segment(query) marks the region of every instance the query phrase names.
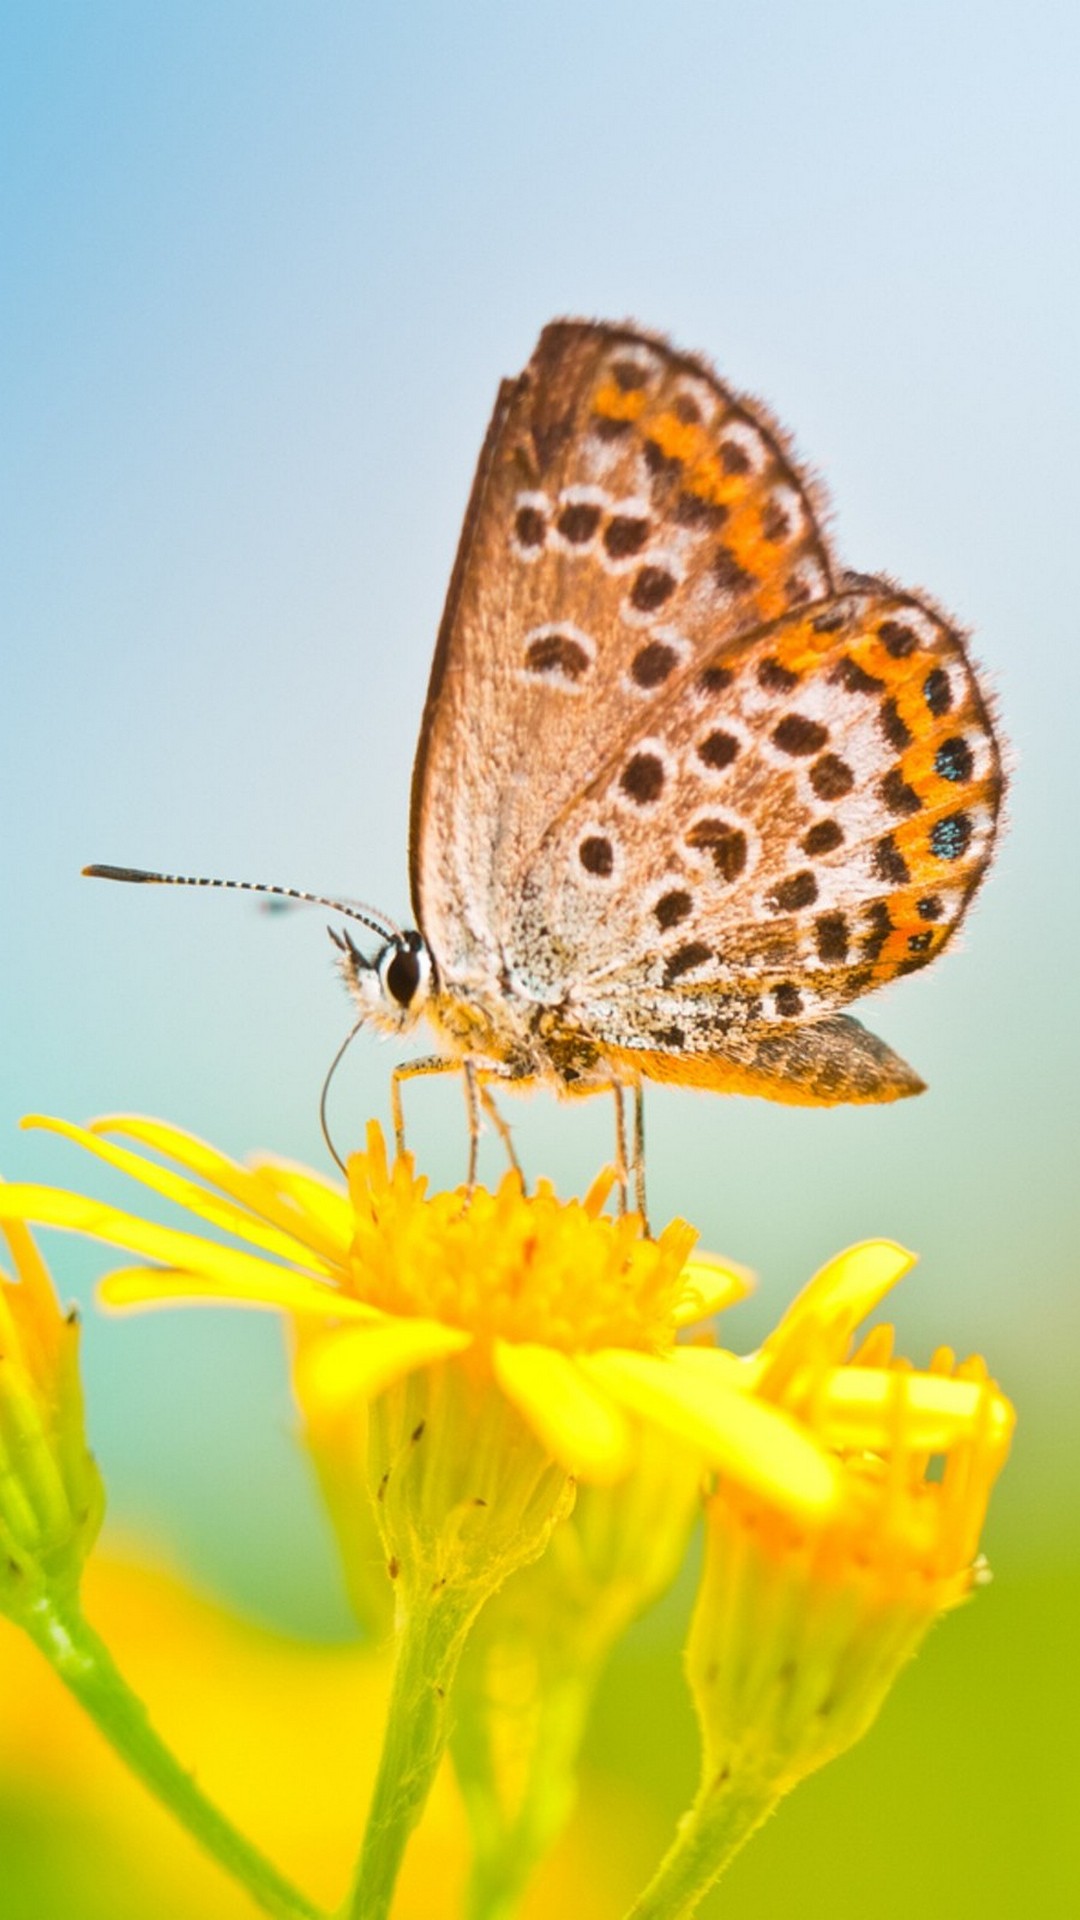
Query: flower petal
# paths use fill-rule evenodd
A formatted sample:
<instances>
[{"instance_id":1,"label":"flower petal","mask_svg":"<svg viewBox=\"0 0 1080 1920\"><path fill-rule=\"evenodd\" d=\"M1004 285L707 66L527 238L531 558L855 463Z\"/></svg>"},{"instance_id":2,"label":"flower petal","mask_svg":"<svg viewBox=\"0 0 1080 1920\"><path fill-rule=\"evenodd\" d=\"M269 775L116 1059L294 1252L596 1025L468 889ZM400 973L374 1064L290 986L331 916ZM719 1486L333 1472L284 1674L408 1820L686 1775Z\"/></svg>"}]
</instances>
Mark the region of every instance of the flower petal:
<instances>
[{"instance_id":1,"label":"flower petal","mask_svg":"<svg viewBox=\"0 0 1080 1920\"><path fill-rule=\"evenodd\" d=\"M1007 1441L1014 1423L1013 1409L1004 1397L983 1383L927 1373L850 1366L835 1370L822 1385L818 1406L828 1442L840 1446L882 1450L894 1442L897 1426L897 1404L900 1400L904 1446L920 1451L945 1452L970 1436L977 1422L986 1421L986 1439L993 1445Z\"/></svg>"},{"instance_id":2,"label":"flower petal","mask_svg":"<svg viewBox=\"0 0 1080 1920\"><path fill-rule=\"evenodd\" d=\"M20 1219L89 1235L152 1260L156 1260L176 1274L214 1283L222 1297L239 1301L276 1303L272 1290L276 1277L289 1275L290 1270L253 1255L206 1240L200 1236L156 1225L85 1197L29 1183L0 1184L0 1219ZM304 1285L305 1311L345 1315L358 1305L329 1286L317 1273L306 1277L297 1272L292 1276Z\"/></svg>"},{"instance_id":3,"label":"flower petal","mask_svg":"<svg viewBox=\"0 0 1080 1920\"><path fill-rule=\"evenodd\" d=\"M581 1360L583 1369L625 1406L698 1451L710 1464L792 1511L810 1517L823 1515L835 1505L839 1492L838 1469L825 1451L785 1412L731 1387L731 1355L715 1355L720 1364L714 1370L703 1364L714 1356L703 1350L677 1349L664 1358L614 1348Z\"/></svg>"},{"instance_id":4,"label":"flower petal","mask_svg":"<svg viewBox=\"0 0 1080 1920\"><path fill-rule=\"evenodd\" d=\"M702 1252L687 1261L682 1273L682 1291L675 1305L674 1321L677 1328L693 1325L741 1301L754 1289L755 1277L751 1270L736 1263Z\"/></svg>"},{"instance_id":5,"label":"flower petal","mask_svg":"<svg viewBox=\"0 0 1080 1920\"><path fill-rule=\"evenodd\" d=\"M29 1230L20 1219L0 1222L0 1229L11 1253L24 1310L19 1316L23 1323L32 1320L35 1338L43 1365L54 1365L67 1337L67 1320L56 1310L56 1293L47 1269ZM8 1343L14 1336L12 1320L4 1306L5 1331L0 1339L0 1352L9 1351ZM7 1289L2 1283L6 1276L0 1275L0 1307Z\"/></svg>"},{"instance_id":6,"label":"flower petal","mask_svg":"<svg viewBox=\"0 0 1080 1920\"><path fill-rule=\"evenodd\" d=\"M294 1374L297 1396L302 1405L317 1404L320 1411L332 1412L351 1401L370 1399L398 1379L413 1371L465 1349L472 1343L472 1335L432 1320L416 1319L386 1319L373 1327L332 1333L304 1345L297 1356Z\"/></svg>"},{"instance_id":7,"label":"flower petal","mask_svg":"<svg viewBox=\"0 0 1080 1920\"><path fill-rule=\"evenodd\" d=\"M559 1350L535 1344L495 1340L493 1347L494 1375L509 1399L517 1406L552 1454L572 1470L594 1481L610 1482L627 1471L632 1461L632 1435L626 1419L608 1395L588 1380L577 1361Z\"/></svg>"},{"instance_id":8,"label":"flower petal","mask_svg":"<svg viewBox=\"0 0 1080 1920\"><path fill-rule=\"evenodd\" d=\"M725 1349L711 1346L687 1344L677 1346L674 1350L680 1369L687 1374L697 1373L713 1393L721 1390L748 1393L754 1390L756 1383L756 1356L744 1357Z\"/></svg>"},{"instance_id":9,"label":"flower petal","mask_svg":"<svg viewBox=\"0 0 1080 1920\"><path fill-rule=\"evenodd\" d=\"M298 1211L303 1217L306 1232L310 1232L312 1222L324 1229L327 1245L334 1250L333 1257L340 1261L355 1229L355 1218L347 1193L328 1178L287 1160L253 1155L251 1165L251 1179L258 1198L251 1203L268 1209L267 1193L284 1200L286 1207L285 1223L287 1228Z\"/></svg>"},{"instance_id":10,"label":"flower petal","mask_svg":"<svg viewBox=\"0 0 1080 1920\"><path fill-rule=\"evenodd\" d=\"M28 1229L20 1219L13 1218L6 1221L1 1229L9 1247L20 1284L33 1293L37 1302L46 1309L51 1309L55 1301L55 1294L46 1266Z\"/></svg>"},{"instance_id":11,"label":"flower petal","mask_svg":"<svg viewBox=\"0 0 1080 1920\"><path fill-rule=\"evenodd\" d=\"M763 1353L771 1353L802 1332L808 1320L845 1333L856 1327L915 1263L917 1256L893 1241L875 1240L856 1244L827 1262L799 1293L761 1349Z\"/></svg>"},{"instance_id":12,"label":"flower petal","mask_svg":"<svg viewBox=\"0 0 1080 1920\"><path fill-rule=\"evenodd\" d=\"M171 1159L262 1216L277 1222L287 1231L295 1231L297 1205L305 1216L310 1213L326 1230L328 1253L337 1258L352 1234L353 1217L347 1196L339 1187L304 1168L294 1168L285 1161L242 1166L192 1134L142 1115L105 1115L89 1124L92 1134L118 1134L138 1142ZM311 1243L311 1222L303 1218L304 1239ZM277 1196L283 1192L289 1202L283 1210Z\"/></svg>"},{"instance_id":13,"label":"flower petal","mask_svg":"<svg viewBox=\"0 0 1080 1920\"><path fill-rule=\"evenodd\" d=\"M290 1262L311 1265L313 1252L320 1260L324 1257L323 1236L307 1231L302 1239L290 1228L282 1232L280 1225L252 1216L250 1198L237 1205L229 1195L244 1189L249 1193L255 1184L253 1174L233 1168L234 1177L226 1186L216 1166L211 1174L225 1190L219 1195L145 1158L99 1137L99 1131L108 1126L120 1131L112 1122L96 1122L91 1130L48 1117L28 1116L22 1123L63 1136L155 1192L208 1222ZM261 1212L285 1220L288 1212L263 1188ZM146 1122L147 1144L162 1152L166 1150L155 1136L161 1130ZM207 1163L217 1159L224 1169L231 1165L205 1148L203 1158ZM340 1260L342 1248L331 1243L326 1252Z\"/></svg>"},{"instance_id":14,"label":"flower petal","mask_svg":"<svg viewBox=\"0 0 1080 1920\"><path fill-rule=\"evenodd\" d=\"M309 1318L344 1320L350 1323L382 1324L386 1317L380 1311L350 1297L336 1293L322 1283L267 1263L262 1269L259 1284L243 1288L223 1286L219 1279L183 1268L128 1266L108 1272L98 1283L97 1296L102 1305L114 1311L191 1304L203 1304L284 1311Z\"/></svg>"}]
</instances>

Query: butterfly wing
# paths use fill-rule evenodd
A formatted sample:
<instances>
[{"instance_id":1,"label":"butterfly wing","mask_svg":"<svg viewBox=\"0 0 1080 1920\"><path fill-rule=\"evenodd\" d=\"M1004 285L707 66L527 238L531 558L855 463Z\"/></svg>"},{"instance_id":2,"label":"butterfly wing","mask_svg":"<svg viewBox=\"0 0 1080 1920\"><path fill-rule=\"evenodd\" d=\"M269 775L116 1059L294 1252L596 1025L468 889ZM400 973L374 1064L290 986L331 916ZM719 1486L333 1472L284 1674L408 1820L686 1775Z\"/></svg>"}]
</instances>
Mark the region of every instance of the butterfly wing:
<instances>
[{"instance_id":1,"label":"butterfly wing","mask_svg":"<svg viewBox=\"0 0 1080 1920\"><path fill-rule=\"evenodd\" d=\"M662 1019L707 989L718 1016L727 1000L743 1019L811 1019L934 959L957 928L990 859L1000 803L1002 769L987 710L959 637L927 605L876 582L834 596L723 649L658 698L648 719L616 744L600 776L550 824L522 891L511 962L534 941L533 921L573 930L573 973L586 1008L615 999L638 1011L654 1002Z\"/></svg>"},{"instance_id":2,"label":"butterfly wing","mask_svg":"<svg viewBox=\"0 0 1080 1920\"><path fill-rule=\"evenodd\" d=\"M546 328L527 370L502 388L482 452L435 654L414 777L410 862L415 913L444 980L477 985L505 978L506 943L530 929L537 975L563 982L570 956L581 948L571 930L520 911L540 847L553 821L595 786L617 742L633 735L668 683L686 674L695 659L830 591L832 570L811 502L776 428L758 407L733 396L702 363L634 330L566 321Z\"/></svg>"},{"instance_id":3,"label":"butterfly wing","mask_svg":"<svg viewBox=\"0 0 1080 1920\"><path fill-rule=\"evenodd\" d=\"M799 1099L883 1099L919 1089L911 1070L840 1010L859 995L933 959L955 931L990 859L1003 781L991 724L961 638L930 605L881 581L835 574L808 488L762 409L729 393L702 364L634 331L563 322L547 329L525 374L503 386L481 459L436 654L415 775L412 846L414 904L445 984L559 1007L618 1067Z\"/></svg>"}]
</instances>

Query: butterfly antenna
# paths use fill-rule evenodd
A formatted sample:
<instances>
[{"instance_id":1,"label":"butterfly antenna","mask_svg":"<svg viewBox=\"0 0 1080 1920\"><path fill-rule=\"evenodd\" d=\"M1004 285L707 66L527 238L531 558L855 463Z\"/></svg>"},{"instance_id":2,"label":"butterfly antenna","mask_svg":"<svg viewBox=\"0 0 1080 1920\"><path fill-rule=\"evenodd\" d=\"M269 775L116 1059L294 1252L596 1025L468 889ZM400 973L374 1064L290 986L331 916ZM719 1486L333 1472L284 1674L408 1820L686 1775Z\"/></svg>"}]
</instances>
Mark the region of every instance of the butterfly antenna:
<instances>
[{"instance_id":1,"label":"butterfly antenna","mask_svg":"<svg viewBox=\"0 0 1080 1920\"><path fill-rule=\"evenodd\" d=\"M365 903L341 900L283 886L212 878L170 875L126 867L95 863L81 869L84 876L136 884L218 888L251 892L306 904L319 905L362 923L383 940L403 940L402 930L385 915Z\"/></svg>"},{"instance_id":2,"label":"butterfly antenna","mask_svg":"<svg viewBox=\"0 0 1080 1920\"><path fill-rule=\"evenodd\" d=\"M336 1148L330 1132L327 1113L328 1096L331 1083L346 1052L364 1024L364 1020L362 1016L347 1035L337 1051L326 1074L320 1096L319 1109L320 1125L324 1140L331 1156L342 1173L347 1175L347 1166Z\"/></svg>"}]
</instances>

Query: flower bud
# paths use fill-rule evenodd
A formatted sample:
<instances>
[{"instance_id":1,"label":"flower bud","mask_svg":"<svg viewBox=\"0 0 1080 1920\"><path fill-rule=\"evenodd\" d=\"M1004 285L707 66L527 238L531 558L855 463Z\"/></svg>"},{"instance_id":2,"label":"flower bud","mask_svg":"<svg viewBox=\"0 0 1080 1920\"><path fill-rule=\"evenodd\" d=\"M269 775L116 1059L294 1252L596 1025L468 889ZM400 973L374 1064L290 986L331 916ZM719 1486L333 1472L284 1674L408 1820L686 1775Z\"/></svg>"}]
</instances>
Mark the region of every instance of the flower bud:
<instances>
[{"instance_id":1,"label":"flower bud","mask_svg":"<svg viewBox=\"0 0 1080 1920\"><path fill-rule=\"evenodd\" d=\"M47 1271L27 1228L13 1221L2 1228L11 1255L12 1275L0 1273L0 1609L14 1619L22 1619L45 1589L71 1589L78 1584L84 1562L100 1527L105 1502L100 1477L86 1444L78 1363L79 1323L74 1311L63 1315Z\"/></svg>"}]
</instances>

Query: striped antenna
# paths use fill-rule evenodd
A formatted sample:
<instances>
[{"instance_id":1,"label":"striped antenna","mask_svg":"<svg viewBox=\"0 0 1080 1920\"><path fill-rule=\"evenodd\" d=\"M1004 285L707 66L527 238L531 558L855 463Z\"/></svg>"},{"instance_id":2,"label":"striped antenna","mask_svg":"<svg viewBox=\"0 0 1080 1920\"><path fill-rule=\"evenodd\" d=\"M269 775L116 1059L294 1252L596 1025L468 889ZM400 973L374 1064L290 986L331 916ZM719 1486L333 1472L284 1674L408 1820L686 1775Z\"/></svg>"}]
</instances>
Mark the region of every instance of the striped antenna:
<instances>
[{"instance_id":1,"label":"striped antenna","mask_svg":"<svg viewBox=\"0 0 1080 1920\"><path fill-rule=\"evenodd\" d=\"M300 890L275 885L211 878L170 875L127 867L93 863L81 869L84 876L136 884L217 888L246 891L305 904L319 905L362 923L383 940L403 942L403 932L386 916L364 903L336 899Z\"/></svg>"}]
</instances>

